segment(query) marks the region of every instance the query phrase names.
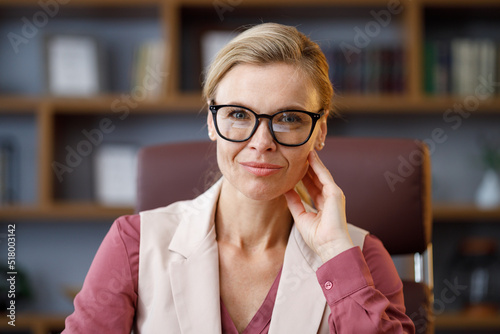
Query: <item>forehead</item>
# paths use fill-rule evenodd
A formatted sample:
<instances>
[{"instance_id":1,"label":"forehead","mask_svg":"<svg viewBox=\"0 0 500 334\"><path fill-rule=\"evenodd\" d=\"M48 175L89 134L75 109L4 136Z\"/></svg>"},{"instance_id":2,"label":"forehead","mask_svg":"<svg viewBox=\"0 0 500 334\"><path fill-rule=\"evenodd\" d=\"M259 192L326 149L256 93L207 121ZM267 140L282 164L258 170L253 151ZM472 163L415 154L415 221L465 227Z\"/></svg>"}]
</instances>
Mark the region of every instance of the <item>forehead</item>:
<instances>
[{"instance_id":1,"label":"forehead","mask_svg":"<svg viewBox=\"0 0 500 334\"><path fill-rule=\"evenodd\" d=\"M264 65L240 64L230 70L221 81L218 86L215 98L217 104L232 104L239 103L262 112L270 112L281 108L293 106L315 111L319 106L318 95L308 77L297 66L279 63Z\"/></svg>"}]
</instances>

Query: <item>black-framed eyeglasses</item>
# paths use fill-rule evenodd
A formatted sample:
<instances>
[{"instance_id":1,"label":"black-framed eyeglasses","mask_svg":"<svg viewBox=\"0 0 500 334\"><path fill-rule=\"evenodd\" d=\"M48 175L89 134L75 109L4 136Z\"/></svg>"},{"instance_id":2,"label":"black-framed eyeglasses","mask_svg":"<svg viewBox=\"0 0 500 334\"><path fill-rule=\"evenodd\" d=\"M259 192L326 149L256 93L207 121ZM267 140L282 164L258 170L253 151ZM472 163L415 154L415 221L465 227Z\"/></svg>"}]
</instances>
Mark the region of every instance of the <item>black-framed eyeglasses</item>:
<instances>
[{"instance_id":1,"label":"black-framed eyeglasses","mask_svg":"<svg viewBox=\"0 0 500 334\"><path fill-rule=\"evenodd\" d=\"M219 136L226 140L233 142L244 142L251 138L256 131L260 123L260 118L265 118L269 120L268 124L269 130L274 140L278 143L285 146L299 146L305 144L311 136L315 127L316 123L324 114L323 108L317 113L299 110L283 110L271 115L265 114L258 114L248 108L236 105L210 105L209 109L212 113L216 130Z\"/></svg>"}]
</instances>

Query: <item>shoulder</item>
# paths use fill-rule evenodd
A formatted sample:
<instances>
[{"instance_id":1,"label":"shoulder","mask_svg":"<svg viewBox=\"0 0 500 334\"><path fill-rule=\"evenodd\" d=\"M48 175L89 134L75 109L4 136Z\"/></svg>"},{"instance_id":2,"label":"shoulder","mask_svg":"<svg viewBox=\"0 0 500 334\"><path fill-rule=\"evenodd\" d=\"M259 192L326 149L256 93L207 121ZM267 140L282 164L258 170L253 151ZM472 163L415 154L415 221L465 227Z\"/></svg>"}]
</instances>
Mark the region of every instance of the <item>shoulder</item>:
<instances>
[{"instance_id":1,"label":"shoulder","mask_svg":"<svg viewBox=\"0 0 500 334\"><path fill-rule=\"evenodd\" d=\"M363 250L363 255L370 270L376 287L387 296L390 296L399 292L402 288L402 284L399 275L390 255L379 238L369 233L365 239Z\"/></svg>"},{"instance_id":2,"label":"shoulder","mask_svg":"<svg viewBox=\"0 0 500 334\"><path fill-rule=\"evenodd\" d=\"M372 234L367 234L367 235L364 241L363 253L366 259L390 259L391 257L382 242L379 238Z\"/></svg>"},{"instance_id":3,"label":"shoulder","mask_svg":"<svg viewBox=\"0 0 500 334\"><path fill-rule=\"evenodd\" d=\"M117 233L123 237L128 237L134 239L138 239L140 232L140 214L135 214L131 215L125 215L120 217L116 219L109 232Z\"/></svg>"},{"instance_id":4,"label":"shoulder","mask_svg":"<svg viewBox=\"0 0 500 334\"><path fill-rule=\"evenodd\" d=\"M124 249L129 255L132 249L133 250L139 246L140 234L140 219L139 215L126 215L118 218L114 221L99 248L101 252L119 252Z\"/></svg>"}]
</instances>

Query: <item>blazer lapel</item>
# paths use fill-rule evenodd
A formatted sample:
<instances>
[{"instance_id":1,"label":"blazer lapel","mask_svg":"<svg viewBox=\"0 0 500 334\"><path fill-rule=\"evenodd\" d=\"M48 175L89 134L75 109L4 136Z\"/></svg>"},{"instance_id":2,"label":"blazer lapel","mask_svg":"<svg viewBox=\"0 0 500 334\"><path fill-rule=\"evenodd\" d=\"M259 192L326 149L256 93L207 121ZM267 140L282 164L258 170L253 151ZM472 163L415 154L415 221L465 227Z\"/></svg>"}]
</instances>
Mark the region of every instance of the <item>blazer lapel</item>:
<instances>
[{"instance_id":1,"label":"blazer lapel","mask_svg":"<svg viewBox=\"0 0 500 334\"><path fill-rule=\"evenodd\" d=\"M182 333L221 333L221 325L219 277L218 250L214 222L214 212L220 190L220 181L208 191L190 203L185 212L184 218L179 225L168 249L179 254L179 259L171 263L169 270L173 297L179 323Z\"/></svg>"},{"instance_id":2,"label":"blazer lapel","mask_svg":"<svg viewBox=\"0 0 500 334\"><path fill-rule=\"evenodd\" d=\"M269 332L270 334L285 333L317 333L326 307L326 300L316 277L316 270L322 263L321 259L307 246L295 226L293 226L290 235L285 253L285 257L274 308Z\"/></svg>"}]
</instances>

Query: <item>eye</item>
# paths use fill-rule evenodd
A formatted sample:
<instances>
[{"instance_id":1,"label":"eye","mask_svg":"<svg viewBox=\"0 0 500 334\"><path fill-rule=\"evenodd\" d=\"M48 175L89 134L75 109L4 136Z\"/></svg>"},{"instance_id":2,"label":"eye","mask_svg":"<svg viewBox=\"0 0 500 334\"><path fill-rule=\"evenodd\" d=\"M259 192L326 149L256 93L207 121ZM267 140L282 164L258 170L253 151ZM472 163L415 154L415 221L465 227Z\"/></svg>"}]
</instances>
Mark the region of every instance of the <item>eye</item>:
<instances>
[{"instance_id":1,"label":"eye","mask_svg":"<svg viewBox=\"0 0 500 334\"><path fill-rule=\"evenodd\" d=\"M233 112L230 114L233 118L239 119L243 119L247 117L246 116L244 112L240 112L237 111Z\"/></svg>"},{"instance_id":2,"label":"eye","mask_svg":"<svg viewBox=\"0 0 500 334\"><path fill-rule=\"evenodd\" d=\"M241 109L232 109L234 110L230 110L228 114L228 117L231 118L238 120L245 120L250 118L249 112L245 110Z\"/></svg>"},{"instance_id":3,"label":"eye","mask_svg":"<svg viewBox=\"0 0 500 334\"><path fill-rule=\"evenodd\" d=\"M293 113L282 113L280 117L279 118L279 122L284 123L300 123L302 122L302 118L300 114L291 112Z\"/></svg>"}]
</instances>

